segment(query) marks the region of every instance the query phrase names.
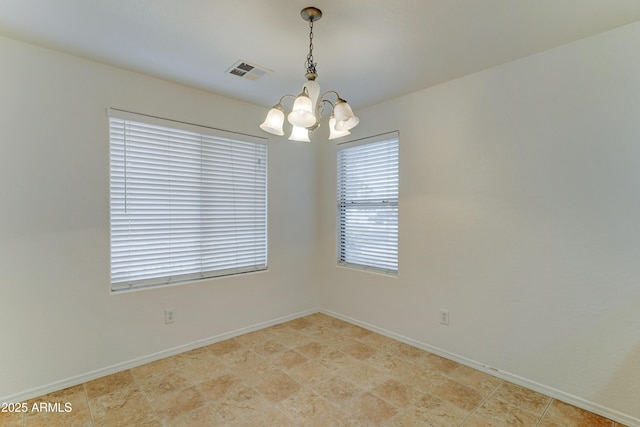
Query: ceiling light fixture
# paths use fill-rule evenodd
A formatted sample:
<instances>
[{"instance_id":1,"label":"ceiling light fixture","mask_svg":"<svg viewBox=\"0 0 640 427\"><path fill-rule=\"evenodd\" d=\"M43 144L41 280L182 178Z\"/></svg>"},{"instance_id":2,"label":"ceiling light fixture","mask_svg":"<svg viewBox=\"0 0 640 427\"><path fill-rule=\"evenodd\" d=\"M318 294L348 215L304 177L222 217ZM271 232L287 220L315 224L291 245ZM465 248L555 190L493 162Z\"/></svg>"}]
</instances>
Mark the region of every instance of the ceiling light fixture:
<instances>
[{"instance_id":1,"label":"ceiling light fixture","mask_svg":"<svg viewBox=\"0 0 640 427\"><path fill-rule=\"evenodd\" d=\"M314 7L308 7L301 10L301 16L304 20L309 22L310 31L309 36L309 51L306 62L306 81L299 95L284 95L277 104L270 109L265 120L259 127L265 131L280 136L284 135L283 127L285 114L282 105L284 99L290 97L295 98L291 112L287 116L288 121L293 127L289 140L309 142L309 131L315 130L320 124L320 120L325 109L330 106L331 112L329 123L329 139L336 139L350 134L350 130L359 123L359 119L354 114L348 103L335 91L327 91L320 96L320 85L315 81L317 77L316 64L313 57L313 24L322 17L322 12ZM324 97L331 94L336 95L335 104Z\"/></svg>"}]
</instances>

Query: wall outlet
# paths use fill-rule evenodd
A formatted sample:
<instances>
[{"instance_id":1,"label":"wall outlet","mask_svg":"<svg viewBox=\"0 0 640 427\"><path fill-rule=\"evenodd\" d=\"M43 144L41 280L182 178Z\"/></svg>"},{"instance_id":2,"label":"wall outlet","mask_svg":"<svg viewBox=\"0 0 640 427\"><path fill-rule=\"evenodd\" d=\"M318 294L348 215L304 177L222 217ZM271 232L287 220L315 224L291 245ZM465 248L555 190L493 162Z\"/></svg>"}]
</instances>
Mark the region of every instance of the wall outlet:
<instances>
[{"instance_id":1,"label":"wall outlet","mask_svg":"<svg viewBox=\"0 0 640 427\"><path fill-rule=\"evenodd\" d=\"M439 320L440 324L447 325L449 325L449 311L444 309L440 309L439 318Z\"/></svg>"},{"instance_id":2,"label":"wall outlet","mask_svg":"<svg viewBox=\"0 0 640 427\"><path fill-rule=\"evenodd\" d=\"M165 309L165 324L174 323L175 321L175 309Z\"/></svg>"}]
</instances>

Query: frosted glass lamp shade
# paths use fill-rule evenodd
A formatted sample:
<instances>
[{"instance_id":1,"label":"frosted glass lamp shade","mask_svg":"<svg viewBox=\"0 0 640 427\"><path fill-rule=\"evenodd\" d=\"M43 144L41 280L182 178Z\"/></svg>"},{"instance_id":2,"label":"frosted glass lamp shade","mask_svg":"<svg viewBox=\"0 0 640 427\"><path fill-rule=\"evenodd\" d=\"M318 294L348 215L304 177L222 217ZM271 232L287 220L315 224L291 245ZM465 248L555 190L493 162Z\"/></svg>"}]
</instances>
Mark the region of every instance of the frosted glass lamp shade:
<instances>
[{"instance_id":1,"label":"frosted glass lamp shade","mask_svg":"<svg viewBox=\"0 0 640 427\"><path fill-rule=\"evenodd\" d=\"M284 113L283 109L279 104L270 109L265 120L260 126L261 129L272 134L281 136L284 135L283 129L284 117Z\"/></svg>"},{"instance_id":2,"label":"frosted glass lamp shade","mask_svg":"<svg viewBox=\"0 0 640 427\"><path fill-rule=\"evenodd\" d=\"M289 138L288 139L290 140L304 142L310 142L308 129L307 129L303 127L293 126L291 134Z\"/></svg>"},{"instance_id":3,"label":"frosted glass lamp shade","mask_svg":"<svg viewBox=\"0 0 640 427\"><path fill-rule=\"evenodd\" d=\"M334 113L336 122L335 129L339 131L347 131L351 129L356 126L359 122L359 118L355 116L351 108L347 102L339 98L335 105Z\"/></svg>"},{"instance_id":4,"label":"frosted glass lamp shade","mask_svg":"<svg viewBox=\"0 0 640 427\"><path fill-rule=\"evenodd\" d=\"M303 92L296 99L292 110L288 117L288 121L294 126L305 128L315 125L316 118L313 112L312 102L307 94Z\"/></svg>"},{"instance_id":5,"label":"frosted glass lamp shade","mask_svg":"<svg viewBox=\"0 0 640 427\"><path fill-rule=\"evenodd\" d=\"M333 114L330 118L329 123L329 140L335 139L349 135L350 135L350 131L346 130L342 131L338 131L336 128L335 130L336 120Z\"/></svg>"}]
</instances>

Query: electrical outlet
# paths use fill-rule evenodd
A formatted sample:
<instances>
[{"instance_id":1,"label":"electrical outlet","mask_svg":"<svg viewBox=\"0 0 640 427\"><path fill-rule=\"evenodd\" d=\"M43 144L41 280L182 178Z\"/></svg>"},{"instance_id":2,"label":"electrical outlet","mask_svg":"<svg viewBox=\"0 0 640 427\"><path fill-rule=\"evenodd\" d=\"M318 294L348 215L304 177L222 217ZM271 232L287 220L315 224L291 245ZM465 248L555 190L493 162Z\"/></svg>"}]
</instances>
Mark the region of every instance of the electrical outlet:
<instances>
[{"instance_id":1,"label":"electrical outlet","mask_svg":"<svg viewBox=\"0 0 640 427\"><path fill-rule=\"evenodd\" d=\"M449 325L449 311L444 309L440 309L439 318L440 324L447 325Z\"/></svg>"},{"instance_id":2,"label":"electrical outlet","mask_svg":"<svg viewBox=\"0 0 640 427\"><path fill-rule=\"evenodd\" d=\"M175 309L165 309L165 324L174 323L175 321Z\"/></svg>"}]
</instances>

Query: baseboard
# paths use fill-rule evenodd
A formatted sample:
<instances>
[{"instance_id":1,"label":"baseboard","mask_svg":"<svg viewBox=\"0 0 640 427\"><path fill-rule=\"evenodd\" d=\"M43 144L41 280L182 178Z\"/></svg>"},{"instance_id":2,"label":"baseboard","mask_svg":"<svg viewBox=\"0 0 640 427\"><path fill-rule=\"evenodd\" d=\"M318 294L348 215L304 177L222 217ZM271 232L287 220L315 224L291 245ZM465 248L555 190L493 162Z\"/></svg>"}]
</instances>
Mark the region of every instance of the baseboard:
<instances>
[{"instance_id":1,"label":"baseboard","mask_svg":"<svg viewBox=\"0 0 640 427\"><path fill-rule=\"evenodd\" d=\"M630 427L640 427L640 419L631 416L601 405L527 379L458 355L430 345L401 335L376 326L333 311L321 308L317 311L362 327L369 330L451 360L486 373L496 377L535 391L585 410L589 411Z\"/></svg>"},{"instance_id":2,"label":"baseboard","mask_svg":"<svg viewBox=\"0 0 640 427\"><path fill-rule=\"evenodd\" d=\"M228 339L312 314L317 313L320 309L310 309L264 322L263 322L186 344L116 364L107 367L92 371L34 388L18 393L0 398L0 403L20 402L83 383L158 360Z\"/></svg>"},{"instance_id":3,"label":"baseboard","mask_svg":"<svg viewBox=\"0 0 640 427\"><path fill-rule=\"evenodd\" d=\"M125 370L201 347L302 317L319 312L362 327L366 329L457 362L499 378L538 392L559 400L600 415L631 427L640 427L640 419L631 416L598 404L527 379L495 368L427 344L330 310L319 308L314 308L235 330L172 348L89 372L1 398L0 402L20 402L80 384Z\"/></svg>"}]
</instances>

